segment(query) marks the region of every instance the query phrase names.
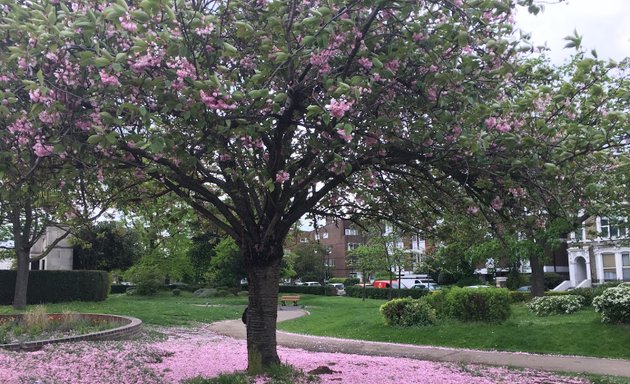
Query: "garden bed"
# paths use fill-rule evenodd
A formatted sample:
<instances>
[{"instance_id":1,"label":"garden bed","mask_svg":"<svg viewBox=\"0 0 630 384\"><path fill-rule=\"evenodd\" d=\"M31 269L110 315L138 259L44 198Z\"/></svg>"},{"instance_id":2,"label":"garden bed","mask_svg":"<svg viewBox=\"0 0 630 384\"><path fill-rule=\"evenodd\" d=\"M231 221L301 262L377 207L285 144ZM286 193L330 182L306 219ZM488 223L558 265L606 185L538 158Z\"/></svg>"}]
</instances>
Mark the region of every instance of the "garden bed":
<instances>
[{"instance_id":1,"label":"garden bed","mask_svg":"<svg viewBox=\"0 0 630 384\"><path fill-rule=\"evenodd\" d=\"M91 313L83 314L74 313L70 314L58 313L46 314L46 322L62 324L68 320L68 317L78 320L86 332L80 332L70 329L60 329L48 331L41 327L39 335L34 341L33 338L1 344L0 348L11 350L36 350L47 344L66 342L93 340L116 340L129 338L137 334L141 329L142 321L132 317L103 314L95 314ZM0 315L0 326L9 322L18 322L24 318L25 314L18 314L16 315Z\"/></svg>"}]
</instances>

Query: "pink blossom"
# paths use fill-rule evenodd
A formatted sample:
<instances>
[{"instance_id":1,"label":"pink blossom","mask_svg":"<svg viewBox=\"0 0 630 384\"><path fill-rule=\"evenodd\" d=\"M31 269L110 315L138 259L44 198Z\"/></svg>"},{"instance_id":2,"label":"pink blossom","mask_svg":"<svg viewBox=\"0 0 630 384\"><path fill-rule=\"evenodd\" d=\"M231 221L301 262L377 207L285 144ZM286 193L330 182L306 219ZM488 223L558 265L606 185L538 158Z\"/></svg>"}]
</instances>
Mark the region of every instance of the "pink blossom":
<instances>
[{"instance_id":1,"label":"pink blossom","mask_svg":"<svg viewBox=\"0 0 630 384\"><path fill-rule=\"evenodd\" d=\"M497 122L496 118L491 116L492 117L488 117L485 121L485 126L489 129L491 129L495 127Z\"/></svg>"},{"instance_id":2,"label":"pink blossom","mask_svg":"<svg viewBox=\"0 0 630 384\"><path fill-rule=\"evenodd\" d=\"M33 147L34 152L37 157L45 157L49 156L53 154L53 145L43 144L39 141L37 141Z\"/></svg>"},{"instance_id":3,"label":"pink blossom","mask_svg":"<svg viewBox=\"0 0 630 384\"><path fill-rule=\"evenodd\" d=\"M341 128L337 130L337 134L344 140L349 143L352 139L352 135L351 134L346 132L345 129Z\"/></svg>"},{"instance_id":4,"label":"pink blossom","mask_svg":"<svg viewBox=\"0 0 630 384\"><path fill-rule=\"evenodd\" d=\"M342 118L345 114L347 112L351 109L352 102L348 102L342 98L338 101L334 98L332 98L329 104L325 106L329 111L332 117L337 118Z\"/></svg>"},{"instance_id":5,"label":"pink blossom","mask_svg":"<svg viewBox=\"0 0 630 384\"><path fill-rule=\"evenodd\" d=\"M437 92L435 88L432 87L427 89L427 96L429 101L437 101L438 97Z\"/></svg>"},{"instance_id":6,"label":"pink blossom","mask_svg":"<svg viewBox=\"0 0 630 384\"><path fill-rule=\"evenodd\" d=\"M414 42L418 42L424 39L426 37L421 33L414 33L412 36L412 38Z\"/></svg>"},{"instance_id":7,"label":"pink blossom","mask_svg":"<svg viewBox=\"0 0 630 384\"><path fill-rule=\"evenodd\" d=\"M211 93L207 93L203 90L200 90L200 97L203 103L209 108L217 110L224 110L235 109L236 105L232 104L228 104L224 99L222 95L215 91Z\"/></svg>"},{"instance_id":8,"label":"pink blossom","mask_svg":"<svg viewBox=\"0 0 630 384\"><path fill-rule=\"evenodd\" d=\"M120 83L117 76L115 75L110 75L106 72L102 70L99 73L101 80L102 84L106 86L120 86Z\"/></svg>"},{"instance_id":9,"label":"pink blossom","mask_svg":"<svg viewBox=\"0 0 630 384\"><path fill-rule=\"evenodd\" d=\"M479 208L476 206L469 206L467 209L467 213L470 214L477 214L479 212Z\"/></svg>"},{"instance_id":10,"label":"pink blossom","mask_svg":"<svg viewBox=\"0 0 630 384\"><path fill-rule=\"evenodd\" d=\"M276 176L275 181L282 184L289 180L290 179L290 175L288 172L281 170L277 172Z\"/></svg>"},{"instance_id":11,"label":"pink blossom","mask_svg":"<svg viewBox=\"0 0 630 384\"><path fill-rule=\"evenodd\" d=\"M389 70L394 73L395 73L398 71L400 64L399 60L395 59L389 62L384 65L384 68Z\"/></svg>"},{"instance_id":12,"label":"pink blossom","mask_svg":"<svg viewBox=\"0 0 630 384\"><path fill-rule=\"evenodd\" d=\"M527 191L523 188L509 188L508 191L514 196L512 197L518 198L523 197L527 195Z\"/></svg>"},{"instance_id":13,"label":"pink blossom","mask_svg":"<svg viewBox=\"0 0 630 384\"><path fill-rule=\"evenodd\" d=\"M202 27L197 27L194 31L197 35L202 36L207 36L211 34L214 29L214 25L213 24L209 24L209 25Z\"/></svg>"},{"instance_id":14,"label":"pink blossom","mask_svg":"<svg viewBox=\"0 0 630 384\"><path fill-rule=\"evenodd\" d=\"M503 207L503 203L499 196L496 196L491 202L491 207L496 210L499 210Z\"/></svg>"},{"instance_id":15,"label":"pink blossom","mask_svg":"<svg viewBox=\"0 0 630 384\"><path fill-rule=\"evenodd\" d=\"M500 132L505 133L511 130L511 128L507 121L506 121L503 119L502 118L497 126L496 124L496 130Z\"/></svg>"},{"instance_id":16,"label":"pink blossom","mask_svg":"<svg viewBox=\"0 0 630 384\"><path fill-rule=\"evenodd\" d=\"M31 136L35 135L35 131L32 125L26 117L20 117L13 123L8 127L8 131L13 134L25 134Z\"/></svg>"},{"instance_id":17,"label":"pink blossom","mask_svg":"<svg viewBox=\"0 0 630 384\"><path fill-rule=\"evenodd\" d=\"M131 16L128 12L126 14L120 17L119 20L123 29L130 32L135 32L138 28L137 24L136 23L132 21Z\"/></svg>"},{"instance_id":18,"label":"pink blossom","mask_svg":"<svg viewBox=\"0 0 630 384\"><path fill-rule=\"evenodd\" d=\"M49 125L54 125L58 124L61 120L61 116L58 111L57 113L56 111L51 112L45 111L41 111L38 116L41 122L42 122Z\"/></svg>"},{"instance_id":19,"label":"pink blossom","mask_svg":"<svg viewBox=\"0 0 630 384\"><path fill-rule=\"evenodd\" d=\"M231 160L231 155L226 153L224 153L219 155L219 161L224 162Z\"/></svg>"},{"instance_id":20,"label":"pink blossom","mask_svg":"<svg viewBox=\"0 0 630 384\"><path fill-rule=\"evenodd\" d=\"M104 181L104 177L103 170L99 168L97 174L97 178L99 182L103 182Z\"/></svg>"},{"instance_id":21,"label":"pink blossom","mask_svg":"<svg viewBox=\"0 0 630 384\"><path fill-rule=\"evenodd\" d=\"M366 57L362 57L358 59L359 66L360 64L364 69L369 70L372 68L373 64L371 60L370 60Z\"/></svg>"}]
</instances>

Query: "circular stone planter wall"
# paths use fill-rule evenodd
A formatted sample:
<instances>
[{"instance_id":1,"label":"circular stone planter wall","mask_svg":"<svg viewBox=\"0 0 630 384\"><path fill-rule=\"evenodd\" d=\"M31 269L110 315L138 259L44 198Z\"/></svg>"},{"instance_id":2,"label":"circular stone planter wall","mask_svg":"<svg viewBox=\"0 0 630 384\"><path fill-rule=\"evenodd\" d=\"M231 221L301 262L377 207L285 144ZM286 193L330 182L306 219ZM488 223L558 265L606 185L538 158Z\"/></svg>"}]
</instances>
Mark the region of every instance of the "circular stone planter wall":
<instances>
[{"instance_id":1,"label":"circular stone planter wall","mask_svg":"<svg viewBox=\"0 0 630 384\"><path fill-rule=\"evenodd\" d=\"M0 348L11 350L35 350L40 349L43 345L56 343L67 342L95 340L114 340L129 339L141 331L142 320L132 317L104 314L96 314L89 313L85 314L72 314L76 316L94 321L118 322L121 326L103 331L61 338L48 339L7 344L0 344ZM24 316L20 315L0 315L0 324L8 320L15 320ZM48 314L49 320L57 320L66 315L63 314Z\"/></svg>"}]
</instances>

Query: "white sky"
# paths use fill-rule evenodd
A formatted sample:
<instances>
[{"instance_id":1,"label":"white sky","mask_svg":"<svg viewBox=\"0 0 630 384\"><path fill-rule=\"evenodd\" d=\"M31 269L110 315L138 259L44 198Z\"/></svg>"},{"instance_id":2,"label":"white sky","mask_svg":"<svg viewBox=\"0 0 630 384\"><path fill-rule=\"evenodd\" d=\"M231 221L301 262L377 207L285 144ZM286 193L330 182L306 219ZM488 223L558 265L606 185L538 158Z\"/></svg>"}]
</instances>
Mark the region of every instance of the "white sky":
<instances>
[{"instance_id":1,"label":"white sky","mask_svg":"<svg viewBox=\"0 0 630 384\"><path fill-rule=\"evenodd\" d=\"M630 0L566 0L559 4L553 4L554 0L546 0L543 11L536 16L530 14L523 8L518 10L516 17L516 24L518 28L531 34L534 45L547 45L551 50L548 54L554 64L560 64L575 50L562 48L568 43L563 39L568 35L573 35L574 28L583 37L582 44L587 53L594 48L601 59L611 58L618 61L630 55Z\"/></svg>"}]
</instances>

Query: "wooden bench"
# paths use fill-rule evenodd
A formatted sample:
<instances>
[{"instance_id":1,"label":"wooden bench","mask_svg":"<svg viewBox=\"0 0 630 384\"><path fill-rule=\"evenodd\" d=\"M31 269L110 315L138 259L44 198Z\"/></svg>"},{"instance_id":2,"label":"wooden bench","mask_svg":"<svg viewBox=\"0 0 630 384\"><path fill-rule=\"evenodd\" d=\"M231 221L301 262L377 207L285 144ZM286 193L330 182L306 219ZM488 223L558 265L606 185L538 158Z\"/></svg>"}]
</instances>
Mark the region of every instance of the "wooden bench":
<instances>
[{"instance_id":1,"label":"wooden bench","mask_svg":"<svg viewBox=\"0 0 630 384\"><path fill-rule=\"evenodd\" d=\"M298 295L288 296L290 295L281 296L280 300L282 306L287 306L287 302L293 302L293 305L296 306L298 305L298 301L300 300L300 296Z\"/></svg>"}]
</instances>

